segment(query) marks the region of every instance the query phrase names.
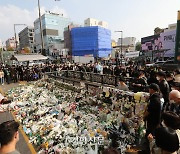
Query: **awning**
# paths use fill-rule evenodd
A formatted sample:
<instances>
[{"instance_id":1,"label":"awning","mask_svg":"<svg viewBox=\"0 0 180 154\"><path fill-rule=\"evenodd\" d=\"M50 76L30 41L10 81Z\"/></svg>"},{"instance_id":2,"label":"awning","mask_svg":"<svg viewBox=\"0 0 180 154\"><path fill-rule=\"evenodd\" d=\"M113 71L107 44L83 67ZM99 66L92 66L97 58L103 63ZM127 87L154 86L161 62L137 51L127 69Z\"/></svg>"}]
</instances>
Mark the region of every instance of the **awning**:
<instances>
[{"instance_id":1,"label":"awning","mask_svg":"<svg viewBox=\"0 0 180 154\"><path fill-rule=\"evenodd\" d=\"M51 61L56 60L55 58L51 56L47 56L48 61L49 60L53 60Z\"/></svg>"},{"instance_id":2,"label":"awning","mask_svg":"<svg viewBox=\"0 0 180 154\"><path fill-rule=\"evenodd\" d=\"M48 57L38 54L32 54L28 55L16 55L14 56L17 60L18 61L20 62L27 61L42 60L46 60L47 58Z\"/></svg>"}]
</instances>

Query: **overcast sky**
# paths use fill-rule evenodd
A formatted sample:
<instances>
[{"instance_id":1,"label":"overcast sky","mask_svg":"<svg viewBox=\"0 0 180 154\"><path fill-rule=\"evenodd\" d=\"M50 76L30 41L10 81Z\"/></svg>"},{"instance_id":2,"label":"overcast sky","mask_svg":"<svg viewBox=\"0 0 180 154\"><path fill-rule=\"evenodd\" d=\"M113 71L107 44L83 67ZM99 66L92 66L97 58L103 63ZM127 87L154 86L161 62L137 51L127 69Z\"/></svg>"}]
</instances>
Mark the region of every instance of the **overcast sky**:
<instances>
[{"instance_id":1,"label":"overcast sky","mask_svg":"<svg viewBox=\"0 0 180 154\"><path fill-rule=\"evenodd\" d=\"M180 0L63 0L59 1L51 0L40 0L42 13L46 10L53 11L59 13L64 13L65 16L69 17L72 21L76 23L83 24L84 19L91 17L100 20L107 21L112 32L112 38L116 40L119 36L120 38L120 34L113 32L117 30L122 30L124 37L135 37L140 41L141 37L152 35L155 27L165 28L172 23L176 23L177 19L177 11L180 10ZM8 38L12 37L14 34L13 28L13 24L18 24L20 23L29 25L33 25L33 21L38 17L37 2L39 0L0 0L0 39L4 41ZM17 28L17 33L24 28L23 26Z\"/></svg>"}]
</instances>

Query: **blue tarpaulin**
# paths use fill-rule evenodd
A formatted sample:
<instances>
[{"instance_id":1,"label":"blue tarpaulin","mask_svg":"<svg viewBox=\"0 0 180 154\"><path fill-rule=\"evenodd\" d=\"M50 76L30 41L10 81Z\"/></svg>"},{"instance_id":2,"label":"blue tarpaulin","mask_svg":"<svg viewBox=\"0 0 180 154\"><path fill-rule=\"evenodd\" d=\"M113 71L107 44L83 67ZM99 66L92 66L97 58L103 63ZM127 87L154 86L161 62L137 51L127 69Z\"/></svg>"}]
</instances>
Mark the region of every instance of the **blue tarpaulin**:
<instances>
[{"instance_id":1,"label":"blue tarpaulin","mask_svg":"<svg viewBox=\"0 0 180 154\"><path fill-rule=\"evenodd\" d=\"M93 27L83 27L73 28L71 32L72 36L72 52L73 56L79 56L92 55L95 57L108 57L108 56L111 52L111 34L110 30L101 27L95 26L91 26Z\"/></svg>"}]
</instances>

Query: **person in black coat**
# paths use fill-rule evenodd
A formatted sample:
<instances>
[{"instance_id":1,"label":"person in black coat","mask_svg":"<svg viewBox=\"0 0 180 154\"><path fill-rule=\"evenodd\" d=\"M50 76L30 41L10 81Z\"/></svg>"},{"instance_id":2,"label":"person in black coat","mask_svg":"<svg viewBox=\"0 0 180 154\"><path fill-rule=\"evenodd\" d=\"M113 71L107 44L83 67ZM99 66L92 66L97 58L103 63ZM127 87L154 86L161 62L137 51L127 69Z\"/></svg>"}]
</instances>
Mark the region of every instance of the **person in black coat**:
<instances>
[{"instance_id":1,"label":"person in black coat","mask_svg":"<svg viewBox=\"0 0 180 154\"><path fill-rule=\"evenodd\" d=\"M168 82L166 80L166 74L164 72L160 71L159 73L158 71L157 78L158 82L159 80L159 85L158 83L161 92L164 99L163 111L164 110L167 108L168 108L169 101L169 97L170 89Z\"/></svg>"},{"instance_id":2,"label":"person in black coat","mask_svg":"<svg viewBox=\"0 0 180 154\"><path fill-rule=\"evenodd\" d=\"M140 71L142 72L138 73L138 78L137 79L133 81L132 85L133 87L133 91L136 92L141 92L146 90L147 84L147 80L144 74L144 72Z\"/></svg>"},{"instance_id":3,"label":"person in black coat","mask_svg":"<svg viewBox=\"0 0 180 154\"><path fill-rule=\"evenodd\" d=\"M151 83L155 83L158 84L158 80L156 78L156 73L153 69L150 73L150 76L147 81L148 85L153 84Z\"/></svg>"},{"instance_id":4,"label":"person in black coat","mask_svg":"<svg viewBox=\"0 0 180 154\"><path fill-rule=\"evenodd\" d=\"M175 82L173 74L169 73L166 74L166 79L169 85L170 91L172 90L172 86L174 85L174 80Z\"/></svg>"},{"instance_id":5,"label":"person in black coat","mask_svg":"<svg viewBox=\"0 0 180 154\"><path fill-rule=\"evenodd\" d=\"M23 81L24 74L24 70L22 65L18 67L18 73L20 81Z\"/></svg>"},{"instance_id":6,"label":"person in black coat","mask_svg":"<svg viewBox=\"0 0 180 154\"><path fill-rule=\"evenodd\" d=\"M153 135L156 128L160 125L161 119L161 104L159 91L159 87L158 85L153 83L153 85L152 83L149 87L150 98L149 96L149 104L147 106L146 110L144 114L144 121L148 122L147 123L147 127L146 134L147 137L150 133Z\"/></svg>"}]
</instances>

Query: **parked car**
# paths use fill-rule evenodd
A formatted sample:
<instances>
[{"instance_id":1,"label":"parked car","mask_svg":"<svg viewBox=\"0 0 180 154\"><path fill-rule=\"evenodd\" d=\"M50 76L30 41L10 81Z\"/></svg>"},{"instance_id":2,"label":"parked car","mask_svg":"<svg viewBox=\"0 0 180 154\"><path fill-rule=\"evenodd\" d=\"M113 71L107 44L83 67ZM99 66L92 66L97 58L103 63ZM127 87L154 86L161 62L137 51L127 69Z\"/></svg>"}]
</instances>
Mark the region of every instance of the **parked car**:
<instances>
[{"instance_id":1,"label":"parked car","mask_svg":"<svg viewBox=\"0 0 180 154\"><path fill-rule=\"evenodd\" d=\"M159 61L154 63L148 64L145 65L148 67L157 66L161 66L162 64L166 62L167 61Z\"/></svg>"}]
</instances>

